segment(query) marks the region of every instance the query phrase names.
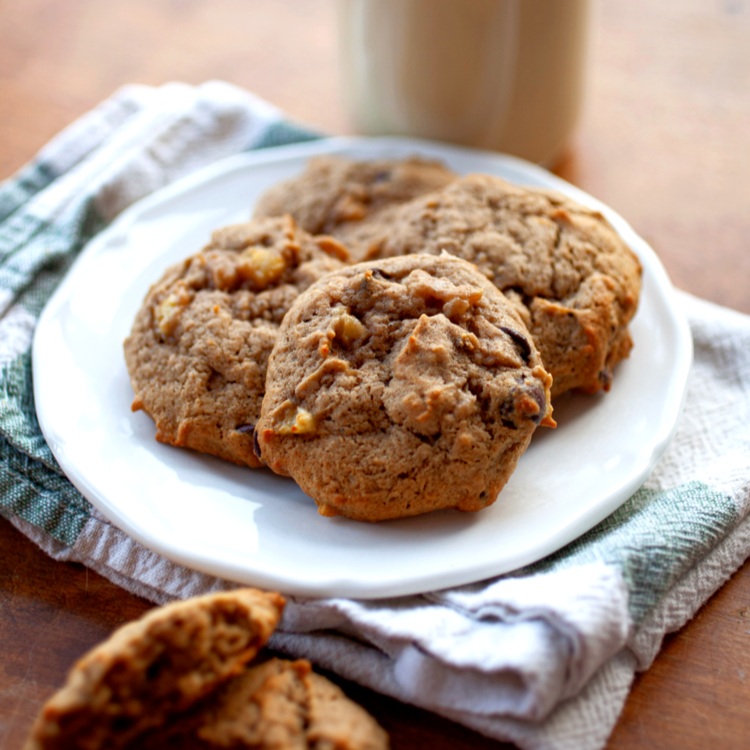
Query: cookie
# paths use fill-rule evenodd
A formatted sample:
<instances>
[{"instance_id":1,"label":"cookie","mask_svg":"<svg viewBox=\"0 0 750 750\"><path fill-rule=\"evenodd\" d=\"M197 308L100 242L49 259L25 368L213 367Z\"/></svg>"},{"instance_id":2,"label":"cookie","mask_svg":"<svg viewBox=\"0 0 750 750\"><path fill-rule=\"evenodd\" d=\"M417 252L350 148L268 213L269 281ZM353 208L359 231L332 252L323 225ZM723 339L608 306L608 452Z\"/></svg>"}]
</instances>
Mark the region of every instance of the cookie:
<instances>
[{"instance_id":1,"label":"cookie","mask_svg":"<svg viewBox=\"0 0 750 750\"><path fill-rule=\"evenodd\" d=\"M456 174L439 162L415 157L404 159L354 160L339 156L322 156L310 160L305 169L300 175L271 187L259 199L255 208L255 216L278 216L287 213L293 216L302 228L314 234L331 234L346 244L350 234L356 233L360 224L380 214L386 209L445 186L456 178Z\"/></svg>"},{"instance_id":2,"label":"cookie","mask_svg":"<svg viewBox=\"0 0 750 750\"><path fill-rule=\"evenodd\" d=\"M516 308L473 265L452 256L415 255L353 265L327 275L298 297L283 322L268 366L266 392L256 430L257 447L264 462L277 473L291 476L315 500L322 515L376 521L415 515L442 508L477 511L494 502L540 423L551 424L550 378Z\"/></svg>"},{"instance_id":3,"label":"cookie","mask_svg":"<svg viewBox=\"0 0 750 750\"><path fill-rule=\"evenodd\" d=\"M324 677L313 672L310 663L305 660L292 661L274 658L256 665L252 665L182 716L139 740L139 750L212 750L222 748L305 750L309 748L347 750L385 750L389 745L387 734L365 710L345 696L343 691Z\"/></svg>"},{"instance_id":4,"label":"cookie","mask_svg":"<svg viewBox=\"0 0 750 750\"><path fill-rule=\"evenodd\" d=\"M641 266L635 255L601 214L552 191L519 187L490 175L468 175L438 191L392 209L386 217L368 219L347 240L354 255L371 259L418 253L450 253L473 263L499 288L515 301L553 379L553 396L575 389L589 394L610 389L615 365L628 356L633 344L628 326L636 311L640 294Z\"/></svg>"},{"instance_id":5,"label":"cookie","mask_svg":"<svg viewBox=\"0 0 750 750\"><path fill-rule=\"evenodd\" d=\"M376 750L389 747L388 738L385 732L363 708L348 699L340 688L322 676L314 672L310 672L308 677L309 685L308 737L311 742L311 746L323 750L330 748Z\"/></svg>"},{"instance_id":6,"label":"cookie","mask_svg":"<svg viewBox=\"0 0 750 750\"><path fill-rule=\"evenodd\" d=\"M105 747L111 750L132 746L145 732L158 727L214 691L220 685L240 672L257 654L277 625L285 602L280 595L250 588L208 595L172 604L151 611L142 618L119 629L106 641L85 655L72 669L65 685L45 704L24 750L98 750Z\"/></svg>"},{"instance_id":7,"label":"cookie","mask_svg":"<svg viewBox=\"0 0 750 750\"><path fill-rule=\"evenodd\" d=\"M327 237L311 237L286 216L258 220L217 229L205 249L169 269L147 294L124 346L125 358L135 396L131 408L144 411L155 421L157 441L208 453L244 466L260 466L253 452L253 428L258 417L265 386L265 370L282 318L298 294L328 271L339 268L348 257L343 245Z\"/></svg>"}]
</instances>

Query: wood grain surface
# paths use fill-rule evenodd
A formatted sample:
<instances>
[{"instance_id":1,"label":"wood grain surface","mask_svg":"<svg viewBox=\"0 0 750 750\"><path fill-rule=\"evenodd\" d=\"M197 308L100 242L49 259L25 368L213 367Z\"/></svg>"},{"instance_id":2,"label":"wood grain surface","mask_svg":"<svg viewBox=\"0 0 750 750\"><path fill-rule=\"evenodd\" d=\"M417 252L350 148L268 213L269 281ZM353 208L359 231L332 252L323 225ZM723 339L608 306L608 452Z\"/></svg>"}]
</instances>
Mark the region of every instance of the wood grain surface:
<instances>
[{"instance_id":1,"label":"wood grain surface","mask_svg":"<svg viewBox=\"0 0 750 750\"><path fill-rule=\"evenodd\" d=\"M738 0L609 0L596 3L585 112L570 149L555 171L615 208L653 245L678 288L750 314L750 1ZM282 108L294 119L334 134L351 133L339 97L333 0L30 0L0 0L0 179L11 175L58 131L124 84L223 79L247 88ZM35 714L75 659L121 624L143 613L149 605L78 565L53 561L7 522L0 519L0 750L19 748ZM653 666L637 678L607 750L750 748L750 565L744 565L681 632L668 636ZM367 707L391 733L394 748L499 748L504 746L441 719L346 683L344 688Z\"/></svg>"}]
</instances>

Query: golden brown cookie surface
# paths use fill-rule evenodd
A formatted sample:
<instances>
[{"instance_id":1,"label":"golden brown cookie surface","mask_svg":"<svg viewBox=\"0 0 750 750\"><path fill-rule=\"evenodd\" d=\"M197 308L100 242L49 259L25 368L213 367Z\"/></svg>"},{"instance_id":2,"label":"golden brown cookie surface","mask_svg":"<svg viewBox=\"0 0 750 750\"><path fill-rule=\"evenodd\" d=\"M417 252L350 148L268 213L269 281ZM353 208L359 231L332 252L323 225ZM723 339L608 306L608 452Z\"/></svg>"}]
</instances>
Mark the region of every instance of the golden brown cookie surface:
<instances>
[{"instance_id":1,"label":"golden brown cookie surface","mask_svg":"<svg viewBox=\"0 0 750 750\"><path fill-rule=\"evenodd\" d=\"M142 618L119 629L111 637L84 656L72 669L66 683L45 705L35 725L25 750L113 750L128 747L150 729L164 725L172 716L187 709L243 669L257 654L277 625L285 601L280 595L252 589L240 589L177 602L151 611Z\"/></svg>"},{"instance_id":2,"label":"golden brown cookie surface","mask_svg":"<svg viewBox=\"0 0 750 750\"><path fill-rule=\"evenodd\" d=\"M168 270L148 293L123 348L135 396L132 409L142 409L155 420L157 441L212 454L253 468L259 465L252 448L252 431L260 411L265 384L265 368L283 316L297 295L326 272L340 266L347 253L339 243L326 237L311 238L288 217L257 220L216 230L205 249Z\"/></svg>"},{"instance_id":3,"label":"golden brown cookie surface","mask_svg":"<svg viewBox=\"0 0 750 750\"><path fill-rule=\"evenodd\" d=\"M165 727L157 729L139 741L140 750L217 750L221 748L252 748L256 750L334 750L387 750L388 740L386 733L365 710L353 702L333 683L312 671L310 663L304 660L292 661L274 658L259 664L254 664L226 683L198 705Z\"/></svg>"},{"instance_id":4,"label":"golden brown cookie surface","mask_svg":"<svg viewBox=\"0 0 750 750\"><path fill-rule=\"evenodd\" d=\"M270 188L260 198L255 208L255 216L279 216L287 213L293 216L302 228L314 234L331 234L347 244L350 233L356 234L361 223L372 219L388 208L445 186L455 179L457 175L440 163L420 158L363 160L350 159L339 156L322 156L311 160L300 175Z\"/></svg>"},{"instance_id":5,"label":"golden brown cookie surface","mask_svg":"<svg viewBox=\"0 0 750 750\"><path fill-rule=\"evenodd\" d=\"M473 265L452 256L410 255L347 267L324 277L299 297L285 318L268 369L266 394L255 435L264 462L276 472L290 475L315 500L322 515L340 515L371 521L415 515L444 507L476 512L494 502L540 423L550 423L550 378L515 307Z\"/></svg>"},{"instance_id":6,"label":"golden brown cookie surface","mask_svg":"<svg viewBox=\"0 0 750 750\"><path fill-rule=\"evenodd\" d=\"M641 269L639 261L601 214L551 191L518 187L496 177L478 174L466 176L437 191L388 210L387 215L366 221L347 239L357 257L380 258L416 253L450 253L474 263L494 284L516 302L553 378L553 396L574 389L592 393L609 388L614 366L629 354L632 344L628 326L636 310L640 293Z\"/></svg>"}]
</instances>

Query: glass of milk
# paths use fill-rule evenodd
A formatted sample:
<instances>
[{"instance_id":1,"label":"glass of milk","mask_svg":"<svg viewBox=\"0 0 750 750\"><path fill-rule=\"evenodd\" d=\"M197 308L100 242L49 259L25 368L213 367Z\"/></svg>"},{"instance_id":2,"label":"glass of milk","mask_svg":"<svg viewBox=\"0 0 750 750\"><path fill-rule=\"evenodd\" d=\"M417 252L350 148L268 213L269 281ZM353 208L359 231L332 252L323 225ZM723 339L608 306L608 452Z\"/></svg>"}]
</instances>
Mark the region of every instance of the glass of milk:
<instances>
[{"instance_id":1,"label":"glass of milk","mask_svg":"<svg viewBox=\"0 0 750 750\"><path fill-rule=\"evenodd\" d=\"M409 135L510 153L550 167L561 156L577 123L582 104L591 0L338 0L339 47L345 104L356 132L369 135Z\"/></svg>"}]
</instances>

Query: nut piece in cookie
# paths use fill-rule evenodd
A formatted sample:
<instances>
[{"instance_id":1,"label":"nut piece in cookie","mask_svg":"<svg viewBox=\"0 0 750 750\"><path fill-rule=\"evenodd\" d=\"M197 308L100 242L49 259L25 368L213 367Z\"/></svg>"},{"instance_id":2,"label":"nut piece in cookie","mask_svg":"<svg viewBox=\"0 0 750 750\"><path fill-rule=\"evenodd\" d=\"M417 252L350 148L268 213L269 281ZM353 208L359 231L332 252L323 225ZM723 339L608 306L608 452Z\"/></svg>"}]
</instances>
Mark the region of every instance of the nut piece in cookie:
<instances>
[{"instance_id":1,"label":"nut piece in cookie","mask_svg":"<svg viewBox=\"0 0 750 750\"><path fill-rule=\"evenodd\" d=\"M331 234L346 243L349 233L358 231L360 225L381 214L389 208L443 187L456 179L456 174L439 162L415 157L405 159L355 160L339 156L321 156L311 160L300 175L269 188L260 198L255 208L255 216L277 216L287 213L293 216L302 228L313 234Z\"/></svg>"},{"instance_id":2,"label":"nut piece in cookie","mask_svg":"<svg viewBox=\"0 0 750 750\"><path fill-rule=\"evenodd\" d=\"M123 626L108 639L84 656L72 669L64 686L45 704L24 750L98 750L105 748L112 750L133 746L144 733L169 721L172 716L187 709L238 673L254 658L276 627L284 605L284 599L278 594L251 589L241 589L198 597L152 610L141 619Z\"/></svg>"},{"instance_id":3,"label":"nut piece in cookie","mask_svg":"<svg viewBox=\"0 0 750 750\"><path fill-rule=\"evenodd\" d=\"M374 217L346 239L354 257L381 258L416 253L440 254L444 251L474 263L498 288L515 301L553 379L553 396L571 390L593 393L610 388L615 365L629 354L633 343L628 328L638 305L641 282L641 263L602 214L554 192L516 186L496 177L478 174L461 178L440 190L394 208L383 220Z\"/></svg>"},{"instance_id":4,"label":"nut piece in cookie","mask_svg":"<svg viewBox=\"0 0 750 750\"><path fill-rule=\"evenodd\" d=\"M298 297L283 322L269 363L266 394L255 434L263 461L277 473L289 475L316 501L320 514L375 521L415 515L446 507L475 512L493 503L511 474L538 424L551 425L550 377L515 307L471 264L446 254L442 256L414 255L354 265L327 275Z\"/></svg>"},{"instance_id":5,"label":"nut piece in cookie","mask_svg":"<svg viewBox=\"0 0 750 750\"><path fill-rule=\"evenodd\" d=\"M282 748L287 749L328 748L340 750L385 750L389 745L386 733L365 710L347 698L339 688L325 678L312 672L310 663L304 660L291 661L276 658L251 666L222 686L198 705L165 727L157 729L139 741L139 750L212 750L222 748Z\"/></svg>"},{"instance_id":6,"label":"nut piece in cookie","mask_svg":"<svg viewBox=\"0 0 750 750\"><path fill-rule=\"evenodd\" d=\"M298 294L325 273L341 266L348 256L342 244L328 237L313 237L298 228L290 217L260 219L216 230L209 244L200 252L173 267L149 290L123 348L135 397L132 409L147 412L156 424L156 440L210 454L255 468L260 465L253 451L253 430L259 414L265 386L265 368L282 318Z\"/></svg>"}]
</instances>

